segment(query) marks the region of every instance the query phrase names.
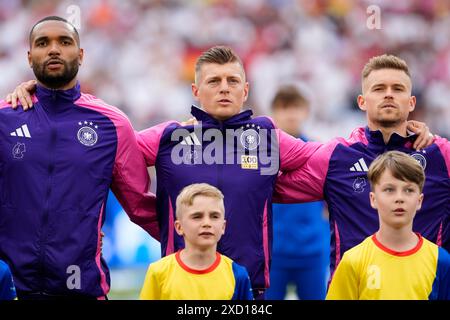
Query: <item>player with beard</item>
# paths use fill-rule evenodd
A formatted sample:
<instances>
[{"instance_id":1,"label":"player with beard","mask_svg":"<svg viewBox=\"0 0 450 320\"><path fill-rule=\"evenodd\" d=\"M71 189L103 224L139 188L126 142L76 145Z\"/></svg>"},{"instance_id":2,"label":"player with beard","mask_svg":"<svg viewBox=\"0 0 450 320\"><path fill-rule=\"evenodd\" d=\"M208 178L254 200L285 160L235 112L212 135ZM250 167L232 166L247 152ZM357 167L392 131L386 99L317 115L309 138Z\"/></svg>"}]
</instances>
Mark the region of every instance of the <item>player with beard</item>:
<instances>
[{"instance_id":1,"label":"player with beard","mask_svg":"<svg viewBox=\"0 0 450 320\"><path fill-rule=\"evenodd\" d=\"M19 299L62 299L69 298L92 299L104 299L109 291L110 283L109 271L101 253L101 230L105 217L105 205L110 187L132 220L157 238L159 232L153 212L155 196L147 191L150 183L144 159L138 147L133 130L126 116L116 108L91 95L82 93L76 77L84 55L77 29L63 18L51 16L38 21L31 30L29 38L30 44L28 59L37 79L37 86L34 104L35 108L28 112L13 109L4 102L0 103L0 184L1 188L0 207L0 258L6 261L11 268Z\"/></svg>"},{"instance_id":2,"label":"player with beard","mask_svg":"<svg viewBox=\"0 0 450 320\"><path fill-rule=\"evenodd\" d=\"M59 38L62 47L67 47L66 51L68 52L66 61L62 56L63 50L59 50L55 47L48 49L48 36L40 33L39 22L32 29L29 36L30 50L28 53L28 58L30 66L33 70L39 84L47 88L64 90L73 88L77 82L76 76L84 55L84 51L80 46L80 39L78 33L74 27L74 34L75 42L66 35L60 35ZM75 56L76 50L70 53L70 48L72 44L77 46L79 50ZM35 40L34 32L36 28L39 37ZM44 20L43 22L52 20Z\"/></svg>"},{"instance_id":3,"label":"player with beard","mask_svg":"<svg viewBox=\"0 0 450 320\"><path fill-rule=\"evenodd\" d=\"M161 251L162 257L176 252L184 247L183 238L175 232L174 226L176 207L175 199L185 186L196 183L208 183L220 189L225 197L227 231L218 243L218 251L228 256L238 263L246 267L250 276L255 300L264 299L265 289L269 286L272 234L272 196L278 176L278 168L283 172L300 168L321 145L316 142L306 142L295 138L276 128L272 120L266 116L254 117L251 110L243 110L250 90L242 60L230 47L214 46L204 52L198 57L195 68L195 82L191 85L193 97L198 101L199 107L192 105L191 112L201 125L188 125L173 121L168 121L140 132L138 138L140 147L148 166L155 166L158 183L157 188L157 210L161 236ZM18 87L8 98L14 105L18 96L25 110L31 105L23 98L29 94L27 90L34 91L33 83L27 83ZM428 144L429 139L427 130L423 130L415 142L415 146ZM184 151L180 161L180 146ZM222 161L231 158L231 162ZM216 158L211 159L212 152ZM423 124L418 126L424 129Z\"/></svg>"},{"instance_id":4,"label":"player with beard","mask_svg":"<svg viewBox=\"0 0 450 320\"><path fill-rule=\"evenodd\" d=\"M421 150L414 150L413 145L415 138L407 129L408 114L415 109L416 99L412 94L412 82L408 66L405 61L395 56L387 54L371 58L362 70L362 92L357 101L360 109L366 112L367 127L354 129L350 139L338 138L322 146L307 162L302 168L280 176L278 180L276 201L312 201L324 199L328 205L331 236L330 261L332 274L345 252L376 232L379 226L377 211L371 207L369 194L370 188L367 174L369 166L376 157L387 151L397 150L409 154L421 164L425 171L426 179L423 191L425 198L423 204L414 221L413 230L445 249L450 251L450 142L444 138L436 136L432 144Z\"/></svg>"}]
</instances>

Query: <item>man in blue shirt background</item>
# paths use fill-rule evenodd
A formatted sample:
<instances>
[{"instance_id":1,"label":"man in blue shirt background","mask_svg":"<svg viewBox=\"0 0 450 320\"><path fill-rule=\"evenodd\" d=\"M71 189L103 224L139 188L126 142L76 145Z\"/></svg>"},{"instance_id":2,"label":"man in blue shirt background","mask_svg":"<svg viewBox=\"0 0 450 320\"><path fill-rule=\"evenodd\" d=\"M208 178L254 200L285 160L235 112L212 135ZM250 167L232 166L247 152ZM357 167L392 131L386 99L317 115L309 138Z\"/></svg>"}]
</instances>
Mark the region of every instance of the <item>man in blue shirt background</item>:
<instances>
[{"instance_id":1,"label":"man in blue shirt background","mask_svg":"<svg viewBox=\"0 0 450 320\"><path fill-rule=\"evenodd\" d=\"M273 234L272 266L270 273L270 287L267 291L267 299L281 300L286 298L286 292L289 284L295 284L297 298L311 300L321 300L325 299L328 274L329 252L329 225L327 220L324 216L324 206L322 201L297 204L273 204ZM295 85L284 85L279 88L274 97L271 106L275 124L284 131L305 141L309 140L301 132L302 123L309 117L310 102Z\"/></svg>"}]
</instances>

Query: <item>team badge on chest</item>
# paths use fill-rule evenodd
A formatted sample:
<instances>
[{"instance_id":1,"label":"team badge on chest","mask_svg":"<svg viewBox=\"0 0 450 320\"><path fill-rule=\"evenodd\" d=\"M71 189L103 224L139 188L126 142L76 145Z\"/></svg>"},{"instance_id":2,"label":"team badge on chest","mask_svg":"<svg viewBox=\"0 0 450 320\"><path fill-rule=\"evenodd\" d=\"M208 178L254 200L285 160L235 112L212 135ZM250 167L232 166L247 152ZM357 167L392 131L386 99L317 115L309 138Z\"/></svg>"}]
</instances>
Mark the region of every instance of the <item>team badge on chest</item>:
<instances>
[{"instance_id":1,"label":"team badge on chest","mask_svg":"<svg viewBox=\"0 0 450 320\"><path fill-rule=\"evenodd\" d=\"M416 153L414 153L410 155L413 158L421 165L424 170L426 169L427 163L426 159L422 154Z\"/></svg>"},{"instance_id":2,"label":"team badge on chest","mask_svg":"<svg viewBox=\"0 0 450 320\"><path fill-rule=\"evenodd\" d=\"M82 122L81 121L77 124L82 127L79 129L77 133L77 137L80 143L86 146L92 146L96 144L98 140L98 135L95 129L98 129L98 126L93 123L92 121L90 122L86 121Z\"/></svg>"},{"instance_id":3,"label":"team badge on chest","mask_svg":"<svg viewBox=\"0 0 450 320\"><path fill-rule=\"evenodd\" d=\"M245 128L242 128L246 131L243 131L240 137L240 141L242 146L246 149L249 150L253 150L257 148L259 146L260 142L260 137L258 131L254 130L255 126L254 123L251 127L248 123ZM259 129L259 126L255 128Z\"/></svg>"}]
</instances>

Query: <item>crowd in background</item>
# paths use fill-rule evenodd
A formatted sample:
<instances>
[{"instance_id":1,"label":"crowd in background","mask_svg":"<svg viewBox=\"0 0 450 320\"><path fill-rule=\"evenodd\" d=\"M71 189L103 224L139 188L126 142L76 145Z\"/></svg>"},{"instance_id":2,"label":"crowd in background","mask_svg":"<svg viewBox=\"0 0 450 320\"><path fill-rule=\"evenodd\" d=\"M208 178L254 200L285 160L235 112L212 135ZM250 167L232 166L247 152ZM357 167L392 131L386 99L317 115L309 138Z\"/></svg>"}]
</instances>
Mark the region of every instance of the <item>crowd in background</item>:
<instances>
[{"instance_id":1,"label":"crowd in background","mask_svg":"<svg viewBox=\"0 0 450 320\"><path fill-rule=\"evenodd\" d=\"M189 117L189 107L193 102L190 84L193 80L195 59L199 53L216 44L231 45L243 59L250 84L250 95L247 105L257 114L269 114L270 98L281 83L297 83L308 93L313 105L306 131L315 139L326 140L338 135L347 137L353 127L363 124L364 113L357 109L356 97L360 92L360 71L370 57L386 52L398 55L406 60L412 72L414 92L418 99L417 109L412 117L426 122L434 133L450 137L450 121L450 1L444 0L360 0L145 0L135 1L101 0L64 1L48 0L0 0L0 95L4 96L20 82L34 77L26 59L28 40L26 36L34 22L47 15L60 15L78 24L86 59L79 73L83 91L92 93L125 111L136 129L142 129L168 119L184 120ZM370 22L378 17L379 29L370 27ZM373 5L380 9L380 16L374 17Z\"/></svg>"},{"instance_id":2,"label":"crowd in background","mask_svg":"<svg viewBox=\"0 0 450 320\"><path fill-rule=\"evenodd\" d=\"M357 108L356 99L361 89L361 70L370 57L384 53L392 53L405 59L411 69L414 93L418 97L416 110L411 117L427 123L432 132L450 138L450 1L446 0L168 0L139 0L133 1L99 0L60 1L56 0L0 0L0 99L22 81L35 78L27 62L28 34L34 22L48 15L59 15L74 23L79 29L85 56L79 75L83 91L91 93L126 112L137 131L169 119L186 120L189 116L190 105L194 103L190 85L194 80L194 64L199 54L211 46L222 44L231 46L243 59L250 85L250 94L246 106L257 114L270 114L271 99L280 84L293 83L299 85L311 103L311 114L303 130L311 139L325 141L337 136L347 137L352 129L365 123L364 114ZM112 194L108 206L103 253L112 268L140 263L144 266L159 258L159 244L136 226L130 223ZM115 273L113 283L113 289L140 285L143 280ZM380 15L376 16L377 7Z\"/></svg>"}]
</instances>

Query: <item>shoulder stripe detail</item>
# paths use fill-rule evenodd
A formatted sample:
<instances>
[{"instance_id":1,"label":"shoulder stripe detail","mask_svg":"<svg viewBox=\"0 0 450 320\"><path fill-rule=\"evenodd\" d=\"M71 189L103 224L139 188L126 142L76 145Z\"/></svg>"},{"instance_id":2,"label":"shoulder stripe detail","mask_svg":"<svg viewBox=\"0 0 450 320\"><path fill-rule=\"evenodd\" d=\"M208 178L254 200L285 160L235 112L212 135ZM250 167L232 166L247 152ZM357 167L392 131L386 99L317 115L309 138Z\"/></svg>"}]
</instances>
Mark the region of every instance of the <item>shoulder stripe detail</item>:
<instances>
[{"instance_id":1,"label":"shoulder stripe detail","mask_svg":"<svg viewBox=\"0 0 450 320\"><path fill-rule=\"evenodd\" d=\"M101 112L103 109L110 110L110 111L115 112L121 115L126 118L128 118L124 112L118 108L108 104L100 99L92 95L82 93L80 98L74 102L76 105L96 110Z\"/></svg>"}]
</instances>

